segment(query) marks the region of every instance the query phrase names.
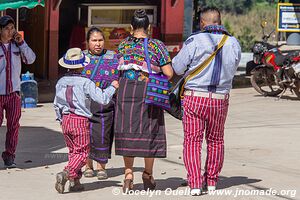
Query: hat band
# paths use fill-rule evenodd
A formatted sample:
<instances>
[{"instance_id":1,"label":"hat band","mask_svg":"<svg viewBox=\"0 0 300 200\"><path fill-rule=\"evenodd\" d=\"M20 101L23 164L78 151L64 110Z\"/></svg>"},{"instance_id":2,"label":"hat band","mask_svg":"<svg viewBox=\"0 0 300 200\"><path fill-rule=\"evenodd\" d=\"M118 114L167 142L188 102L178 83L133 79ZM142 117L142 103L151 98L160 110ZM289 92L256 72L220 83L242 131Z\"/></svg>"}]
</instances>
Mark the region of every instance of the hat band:
<instances>
[{"instance_id":1,"label":"hat band","mask_svg":"<svg viewBox=\"0 0 300 200\"><path fill-rule=\"evenodd\" d=\"M85 55L82 56L84 57L78 60L67 60L64 55L63 59L65 64L72 65L76 65L81 64L83 67L85 62L86 64L85 59Z\"/></svg>"}]
</instances>

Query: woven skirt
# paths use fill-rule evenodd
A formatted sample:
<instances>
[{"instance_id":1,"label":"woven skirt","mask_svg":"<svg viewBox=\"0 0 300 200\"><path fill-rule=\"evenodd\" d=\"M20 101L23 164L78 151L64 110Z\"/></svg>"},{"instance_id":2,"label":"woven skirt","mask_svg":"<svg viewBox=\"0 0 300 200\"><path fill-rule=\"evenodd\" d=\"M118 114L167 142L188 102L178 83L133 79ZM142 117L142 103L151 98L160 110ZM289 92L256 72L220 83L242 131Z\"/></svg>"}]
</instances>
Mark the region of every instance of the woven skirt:
<instances>
[{"instance_id":1,"label":"woven skirt","mask_svg":"<svg viewBox=\"0 0 300 200\"><path fill-rule=\"evenodd\" d=\"M114 134L113 130L114 124L114 109L115 101L114 99L107 105L103 105L96 102L92 101L91 105L91 109L93 114L93 116L90 120L90 151L89 158L90 158L100 163L107 163L109 158L111 158L111 152Z\"/></svg>"},{"instance_id":2,"label":"woven skirt","mask_svg":"<svg viewBox=\"0 0 300 200\"><path fill-rule=\"evenodd\" d=\"M162 109L156 106L147 105L144 102L146 91L146 82L134 80L130 80L126 78L121 78L119 83L120 86L117 95L115 114L115 126L114 130L115 138L115 151L117 155L136 157L157 157L162 158L166 157L166 139L165 130L164 113Z\"/></svg>"}]
</instances>

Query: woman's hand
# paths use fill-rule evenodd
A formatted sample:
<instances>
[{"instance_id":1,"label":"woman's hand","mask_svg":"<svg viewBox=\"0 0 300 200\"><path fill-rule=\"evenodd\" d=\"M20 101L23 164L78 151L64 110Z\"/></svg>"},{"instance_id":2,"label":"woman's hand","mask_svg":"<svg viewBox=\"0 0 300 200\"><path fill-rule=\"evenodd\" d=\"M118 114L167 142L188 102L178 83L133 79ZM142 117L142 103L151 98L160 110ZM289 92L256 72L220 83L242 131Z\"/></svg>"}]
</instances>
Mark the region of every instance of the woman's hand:
<instances>
[{"instance_id":1,"label":"woman's hand","mask_svg":"<svg viewBox=\"0 0 300 200\"><path fill-rule=\"evenodd\" d=\"M14 39L16 43L21 43L23 40L22 35L16 31L13 36Z\"/></svg>"},{"instance_id":2,"label":"woman's hand","mask_svg":"<svg viewBox=\"0 0 300 200\"><path fill-rule=\"evenodd\" d=\"M171 64L166 64L168 65L165 65L161 67L163 74L167 76L168 78L169 81L173 76L174 74L173 67L172 69Z\"/></svg>"},{"instance_id":3,"label":"woman's hand","mask_svg":"<svg viewBox=\"0 0 300 200\"><path fill-rule=\"evenodd\" d=\"M110 84L117 89L119 88L119 82L115 80Z\"/></svg>"}]
</instances>

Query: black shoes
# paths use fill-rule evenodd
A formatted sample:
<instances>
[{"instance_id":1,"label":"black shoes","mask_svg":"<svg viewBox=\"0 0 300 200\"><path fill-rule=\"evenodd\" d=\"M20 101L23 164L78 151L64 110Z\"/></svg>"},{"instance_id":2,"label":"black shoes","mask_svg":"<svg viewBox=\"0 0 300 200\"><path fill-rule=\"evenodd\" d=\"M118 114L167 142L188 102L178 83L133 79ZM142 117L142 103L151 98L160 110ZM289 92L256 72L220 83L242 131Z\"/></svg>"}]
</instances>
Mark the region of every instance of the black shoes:
<instances>
[{"instance_id":1,"label":"black shoes","mask_svg":"<svg viewBox=\"0 0 300 200\"><path fill-rule=\"evenodd\" d=\"M4 167L9 169L14 168L16 168L16 164L14 163L14 159L11 157L7 158L9 159L4 159Z\"/></svg>"},{"instance_id":2,"label":"black shoes","mask_svg":"<svg viewBox=\"0 0 300 200\"><path fill-rule=\"evenodd\" d=\"M84 190L84 186L80 183L79 179L73 179L75 180L70 180L69 183L70 183L69 186L69 192L79 192Z\"/></svg>"}]
</instances>

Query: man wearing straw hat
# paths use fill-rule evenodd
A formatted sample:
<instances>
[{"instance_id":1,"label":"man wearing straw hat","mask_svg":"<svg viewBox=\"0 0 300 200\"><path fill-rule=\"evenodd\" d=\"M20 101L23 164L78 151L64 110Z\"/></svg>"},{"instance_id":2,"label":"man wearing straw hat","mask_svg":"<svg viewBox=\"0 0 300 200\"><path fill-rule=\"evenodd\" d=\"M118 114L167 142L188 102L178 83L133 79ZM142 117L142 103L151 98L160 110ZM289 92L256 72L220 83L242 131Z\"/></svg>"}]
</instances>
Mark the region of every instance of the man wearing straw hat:
<instances>
[{"instance_id":1,"label":"man wearing straw hat","mask_svg":"<svg viewBox=\"0 0 300 200\"><path fill-rule=\"evenodd\" d=\"M99 89L94 82L87 78L81 77L81 73L85 66L89 64L90 59L84 55L82 51L78 48L70 48L67 52L59 61L59 64L63 67L69 69L68 73L57 82L56 89L56 95L54 101L54 105L58 121L60 121L66 145L69 149L69 161L64 170L56 175L56 181L55 188L59 193L63 193L66 182L69 180L70 184L69 187L69 191L80 191L84 189L82 184L79 181L82 175L81 168L85 165L89 151L89 120L92 116L90 109L91 100L95 101L100 104L108 104L112 98L116 90L119 86L118 81L113 81L110 86L103 90Z\"/></svg>"},{"instance_id":2,"label":"man wearing straw hat","mask_svg":"<svg viewBox=\"0 0 300 200\"><path fill-rule=\"evenodd\" d=\"M0 18L0 33L1 37L0 46L0 127L3 121L4 110L7 121L7 129L5 145L5 151L1 154L4 161L4 166L7 168L13 168L17 166L14 161L15 157L15 153L18 141L18 131L20 126L19 122L21 115L21 107L20 86L21 60L26 64L32 64L35 60L36 56L32 50L23 39L20 34L16 31L15 26L15 21L9 16L7 15Z\"/></svg>"}]
</instances>

